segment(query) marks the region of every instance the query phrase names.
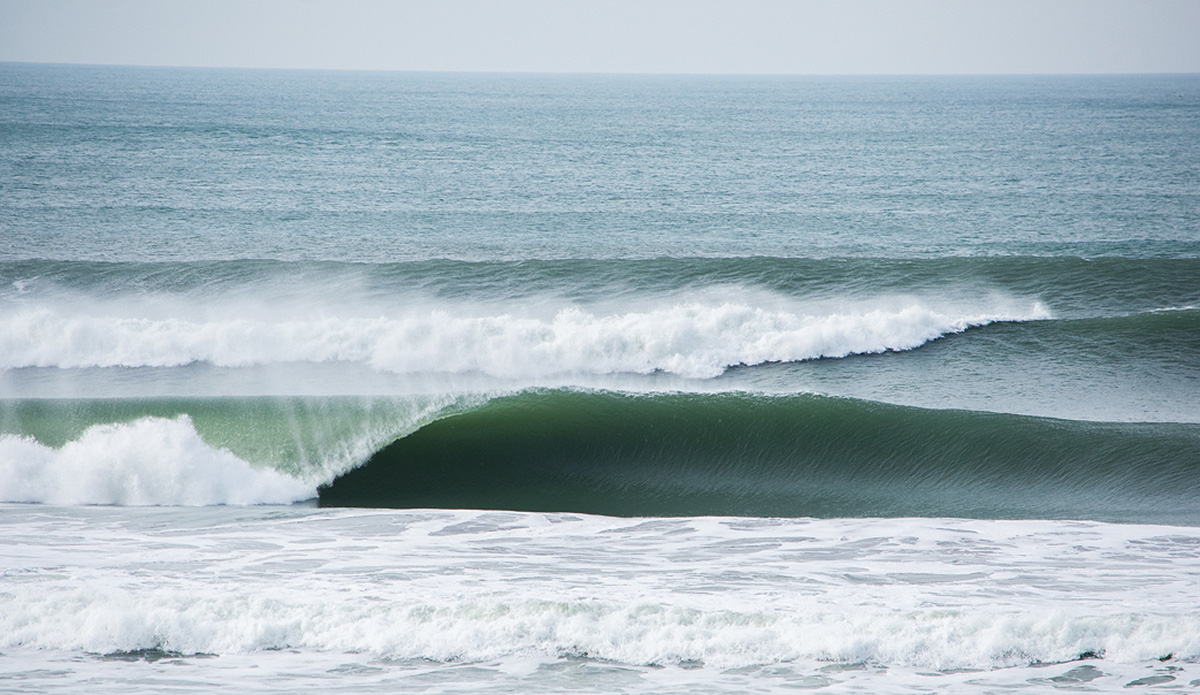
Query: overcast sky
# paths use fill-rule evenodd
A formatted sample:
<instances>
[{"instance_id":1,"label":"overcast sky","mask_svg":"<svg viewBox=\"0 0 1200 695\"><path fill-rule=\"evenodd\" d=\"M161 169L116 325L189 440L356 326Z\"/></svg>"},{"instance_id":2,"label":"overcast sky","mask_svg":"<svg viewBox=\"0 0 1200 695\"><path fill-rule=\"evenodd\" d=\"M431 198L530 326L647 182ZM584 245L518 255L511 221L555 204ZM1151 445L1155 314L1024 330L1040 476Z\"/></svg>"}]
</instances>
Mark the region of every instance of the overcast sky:
<instances>
[{"instance_id":1,"label":"overcast sky","mask_svg":"<svg viewBox=\"0 0 1200 695\"><path fill-rule=\"evenodd\" d=\"M372 0L0 0L0 61L151 65L466 71L847 74L1200 72L1200 0L608 0L430 0L423 2Z\"/></svg>"}]
</instances>

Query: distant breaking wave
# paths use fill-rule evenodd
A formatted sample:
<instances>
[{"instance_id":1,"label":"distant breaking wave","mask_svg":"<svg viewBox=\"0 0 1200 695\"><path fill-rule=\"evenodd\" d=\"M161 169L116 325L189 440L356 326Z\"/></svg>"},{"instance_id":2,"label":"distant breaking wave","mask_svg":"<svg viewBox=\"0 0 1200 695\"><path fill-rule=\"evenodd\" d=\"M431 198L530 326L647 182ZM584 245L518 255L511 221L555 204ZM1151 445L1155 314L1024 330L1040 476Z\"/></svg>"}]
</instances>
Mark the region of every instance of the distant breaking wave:
<instances>
[{"instance_id":1,"label":"distant breaking wave","mask_svg":"<svg viewBox=\"0 0 1200 695\"><path fill-rule=\"evenodd\" d=\"M394 373L480 373L498 377L527 378L572 373L598 374L666 372L697 379L718 376L728 367L914 349L940 337L993 323L1048 319L1052 315L1040 302L1002 302L951 310L913 299L855 304L812 312L792 307L768 307L739 303L681 303L654 308L607 313L575 307L561 308L546 317L505 313L470 314L462 308L417 310L372 318L296 314L275 319L237 318L198 320L76 314L49 308L22 309L0 318L0 368L171 367L202 361L227 368L286 362L351 361Z\"/></svg>"}]
</instances>

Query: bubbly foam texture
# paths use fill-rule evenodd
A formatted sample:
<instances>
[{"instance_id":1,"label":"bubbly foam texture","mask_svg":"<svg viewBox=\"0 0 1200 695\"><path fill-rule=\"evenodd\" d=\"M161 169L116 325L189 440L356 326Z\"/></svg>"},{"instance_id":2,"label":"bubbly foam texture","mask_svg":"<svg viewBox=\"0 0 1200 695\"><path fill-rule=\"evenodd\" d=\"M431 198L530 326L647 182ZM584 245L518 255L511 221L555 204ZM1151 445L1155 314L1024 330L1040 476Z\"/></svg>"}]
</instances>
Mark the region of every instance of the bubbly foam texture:
<instances>
[{"instance_id":1,"label":"bubbly foam texture","mask_svg":"<svg viewBox=\"0 0 1200 695\"><path fill-rule=\"evenodd\" d=\"M1042 304L989 298L967 306L939 306L913 297L831 306L805 306L787 302L693 301L610 310L569 306L481 311L461 306L392 310L374 317L282 311L282 316L182 317L140 316L94 308L83 314L60 306L25 307L0 316L0 368L41 367L168 367L203 361L217 366L240 367L285 362L353 361L394 373L477 373L506 378L532 378L566 374L669 373L696 378L716 377L728 367L912 349L943 336L995 322L1046 319L1051 315Z\"/></svg>"},{"instance_id":2,"label":"bubbly foam texture","mask_svg":"<svg viewBox=\"0 0 1200 695\"><path fill-rule=\"evenodd\" d=\"M41 538L28 556L7 559L5 593L0 594L0 646L106 652L156 649L189 653L228 654L290 649L364 653L396 659L472 662L519 656L547 659L578 655L632 665L701 663L718 669L801 661L863 662L922 669L1001 668L1101 656L1109 663L1154 662L1169 654L1180 661L1200 656L1200 615L1194 610L1198 589L1188 576L1198 563L1196 529L1055 522L992 522L928 519L865 520L623 519L569 515L460 512L296 511L286 515L221 517L222 510L199 510L199 516L116 516L117 510L51 510L33 519L0 516L8 543Z\"/></svg>"},{"instance_id":3,"label":"bubbly foam texture","mask_svg":"<svg viewBox=\"0 0 1200 695\"><path fill-rule=\"evenodd\" d=\"M229 505L284 504L315 497L313 487L273 470L256 469L226 450L212 448L199 437L187 415L173 419L145 418L132 423L95 426L57 450L29 438L10 435L0 436L0 500L11 502L35 502L55 504L140 505Z\"/></svg>"},{"instance_id":4,"label":"bubbly foam texture","mask_svg":"<svg viewBox=\"0 0 1200 695\"><path fill-rule=\"evenodd\" d=\"M135 597L116 590L79 589L47 599L21 591L20 606L5 600L6 610L39 617L31 623L7 626L1 644L100 653L156 648L185 653L242 653L289 648L365 652L388 658L443 661L486 661L523 653L542 656L579 655L633 665L699 662L718 668L796 661L870 662L931 669L1002 668L1040 662L1066 663L1092 651L1120 663L1153 660L1186 645L1194 650L1200 619L1194 616L1148 618L1131 613L1103 616L1074 616L1063 613L989 614L983 611L929 610L900 613L877 610L816 611L797 614L689 609L655 602L619 606L605 601L467 600L452 606L409 600L388 600L381 605L341 602L332 593L320 601L262 595L192 596L183 590Z\"/></svg>"}]
</instances>

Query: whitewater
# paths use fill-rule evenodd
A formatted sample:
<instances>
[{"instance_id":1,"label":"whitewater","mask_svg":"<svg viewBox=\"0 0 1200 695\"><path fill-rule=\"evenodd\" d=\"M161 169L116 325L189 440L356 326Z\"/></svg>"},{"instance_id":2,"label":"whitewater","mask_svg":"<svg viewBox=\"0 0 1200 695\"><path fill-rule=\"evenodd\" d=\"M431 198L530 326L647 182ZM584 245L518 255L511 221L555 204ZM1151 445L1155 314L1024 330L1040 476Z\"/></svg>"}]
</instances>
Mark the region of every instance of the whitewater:
<instances>
[{"instance_id":1,"label":"whitewater","mask_svg":"<svg viewBox=\"0 0 1200 695\"><path fill-rule=\"evenodd\" d=\"M1200 689L1200 86L1195 76L1019 78L806 78L447 75L0 65L0 690L7 692L536 692L1020 692Z\"/></svg>"},{"instance_id":2,"label":"whitewater","mask_svg":"<svg viewBox=\"0 0 1200 695\"><path fill-rule=\"evenodd\" d=\"M187 693L234 680L250 691L271 690L282 676L290 688L341 686L359 691L495 692L577 690L742 692L752 688L827 688L834 692L927 689L973 692L996 689L1117 688L1136 682L1195 686L1200 667L1186 658L1197 651L1197 583L1188 576L1200 568L1200 537L1194 529L1076 523L895 519L794 520L733 518L619 519L581 515L454 511L176 510L45 507L19 514L10 506L3 513L5 590L0 621L8 684L33 690L88 691L96 682L150 689L165 682Z\"/></svg>"}]
</instances>

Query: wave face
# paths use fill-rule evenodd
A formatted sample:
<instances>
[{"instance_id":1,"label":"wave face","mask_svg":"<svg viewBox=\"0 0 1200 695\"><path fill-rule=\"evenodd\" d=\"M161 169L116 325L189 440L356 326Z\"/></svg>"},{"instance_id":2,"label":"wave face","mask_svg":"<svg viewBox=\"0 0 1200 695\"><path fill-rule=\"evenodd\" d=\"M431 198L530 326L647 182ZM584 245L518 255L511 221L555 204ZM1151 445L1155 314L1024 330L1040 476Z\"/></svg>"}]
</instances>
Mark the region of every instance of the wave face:
<instances>
[{"instance_id":1,"label":"wave face","mask_svg":"<svg viewBox=\"0 0 1200 695\"><path fill-rule=\"evenodd\" d=\"M795 517L944 516L991 518L1089 518L1116 521L1200 522L1200 426L1086 423L959 411L935 411L813 395L699 394L634 395L561 391L528 392L496 399L479 408L434 421L375 454L365 466L351 470L319 490L322 506L473 508L585 512L626 516L742 515Z\"/></svg>"}]
</instances>

